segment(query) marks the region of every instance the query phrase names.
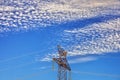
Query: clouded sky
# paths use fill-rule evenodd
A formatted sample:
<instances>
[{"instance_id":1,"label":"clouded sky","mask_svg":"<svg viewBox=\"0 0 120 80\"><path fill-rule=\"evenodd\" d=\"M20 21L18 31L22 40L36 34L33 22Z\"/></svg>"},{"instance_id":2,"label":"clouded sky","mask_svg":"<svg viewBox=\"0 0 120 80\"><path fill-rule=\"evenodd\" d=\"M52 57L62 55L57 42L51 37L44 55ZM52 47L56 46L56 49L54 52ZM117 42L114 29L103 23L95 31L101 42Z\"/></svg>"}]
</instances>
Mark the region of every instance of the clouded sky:
<instances>
[{"instance_id":1,"label":"clouded sky","mask_svg":"<svg viewBox=\"0 0 120 80\"><path fill-rule=\"evenodd\" d=\"M53 80L57 79L57 71L52 71L52 64L51 59L57 55L57 50L56 45L60 44L68 53L68 57L67 58L70 65L72 69L72 80L80 80L78 79L86 80L119 80L120 78L120 62L119 64L120 58L120 4L120 0L1 0L0 3L0 80L37 80L41 79L46 80L50 79ZM57 70L57 63L55 67Z\"/></svg>"}]
</instances>

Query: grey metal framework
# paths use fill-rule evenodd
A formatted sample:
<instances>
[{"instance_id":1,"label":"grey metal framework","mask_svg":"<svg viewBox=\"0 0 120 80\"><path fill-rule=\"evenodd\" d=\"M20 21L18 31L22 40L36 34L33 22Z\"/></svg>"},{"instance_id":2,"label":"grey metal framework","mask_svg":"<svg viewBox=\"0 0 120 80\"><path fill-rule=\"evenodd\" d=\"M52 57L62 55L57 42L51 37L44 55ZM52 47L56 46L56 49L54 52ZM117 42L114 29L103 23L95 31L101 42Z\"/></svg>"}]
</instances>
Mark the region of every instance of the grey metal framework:
<instances>
[{"instance_id":1,"label":"grey metal framework","mask_svg":"<svg viewBox=\"0 0 120 80\"><path fill-rule=\"evenodd\" d=\"M58 78L57 76L58 80L67 80L67 71L71 71L71 69L68 63L66 58L67 54L67 52L62 48L60 48L62 47L58 45L57 48L58 46L58 51L59 57L57 58L53 58L53 62L54 60L58 65Z\"/></svg>"}]
</instances>

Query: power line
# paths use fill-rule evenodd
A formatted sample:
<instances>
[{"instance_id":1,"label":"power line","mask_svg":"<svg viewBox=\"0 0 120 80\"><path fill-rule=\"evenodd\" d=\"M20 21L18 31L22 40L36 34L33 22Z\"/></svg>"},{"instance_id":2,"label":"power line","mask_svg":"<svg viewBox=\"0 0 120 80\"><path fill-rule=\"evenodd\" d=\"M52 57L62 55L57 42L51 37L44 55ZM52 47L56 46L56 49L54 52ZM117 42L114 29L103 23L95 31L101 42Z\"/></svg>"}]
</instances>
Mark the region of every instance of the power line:
<instances>
[{"instance_id":1,"label":"power line","mask_svg":"<svg viewBox=\"0 0 120 80\"><path fill-rule=\"evenodd\" d=\"M20 68L26 66L36 63L37 62L32 62L28 63L25 64L21 65L20 65L13 67L12 68L8 67L4 69L1 69L0 72L3 71L14 69Z\"/></svg>"},{"instance_id":2,"label":"power line","mask_svg":"<svg viewBox=\"0 0 120 80\"><path fill-rule=\"evenodd\" d=\"M37 61L33 61L29 63L23 63L25 64L15 66L11 68L12 67L3 68L5 69L0 69L0 72L3 71L14 69L20 68L25 66L30 65L36 63L37 63ZM2 64L2 62L6 62L17 59L28 56L33 55L41 52L34 52L29 54L28 54L15 57L4 60L0 61ZM44 51L43 49L42 53Z\"/></svg>"},{"instance_id":3,"label":"power line","mask_svg":"<svg viewBox=\"0 0 120 80\"><path fill-rule=\"evenodd\" d=\"M42 74L42 75L51 71L52 70L46 70L46 71L34 73L20 78L15 79L18 80L24 80L32 77L37 76L41 74Z\"/></svg>"},{"instance_id":4,"label":"power line","mask_svg":"<svg viewBox=\"0 0 120 80\"><path fill-rule=\"evenodd\" d=\"M116 78L120 78L120 75L113 74L101 73L88 72L80 71L72 71L72 73L81 74L89 75L98 76L111 77ZM18 80L24 80L28 78L29 78L40 75L41 73L43 75L44 73L52 71L50 70L46 70L45 72L45 69L42 73L39 72L28 75L20 78L15 79ZM28 65L27 63L26 65L19 66L16 68L22 67ZM57 71L55 68L54 71ZM29 64L30 64L30 63L29 62ZM51 67L52 67L52 66L51 65Z\"/></svg>"},{"instance_id":5,"label":"power line","mask_svg":"<svg viewBox=\"0 0 120 80\"><path fill-rule=\"evenodd\" d=\"M83 74L92 75L96 76L100 76L109 77L120 78L120 75L110 74L104 73L100 73L88 72L75 71L72 71L72 73Z\"/></svg>"},{"instance_id":6,"label":"power line","mask_svg":"<svg viewBox=\"0 0 120 80\"><path fill-rule=\"evenodd\" d=\"M0 63L5 62L6 62L17 59L28 56L40 53L44 51L46 50L44 50L42 51L38 51L27 54L14 57L9 58L4 60L0 60Z\"/></svg>"},{"instance_id":7,"label":"power line","mask_svg":"<svg viewBox=\"0 0 120 80\"><path fill-rule=\"evenodd\" d=\"M89 75L98 76L111 77L116 78L120 78L120 75L114 74L102 73L89 72L83 71L71 71L71 73L82 74ZM53 70L58 71L56 69Z\"/></svg>"}]
</instances>

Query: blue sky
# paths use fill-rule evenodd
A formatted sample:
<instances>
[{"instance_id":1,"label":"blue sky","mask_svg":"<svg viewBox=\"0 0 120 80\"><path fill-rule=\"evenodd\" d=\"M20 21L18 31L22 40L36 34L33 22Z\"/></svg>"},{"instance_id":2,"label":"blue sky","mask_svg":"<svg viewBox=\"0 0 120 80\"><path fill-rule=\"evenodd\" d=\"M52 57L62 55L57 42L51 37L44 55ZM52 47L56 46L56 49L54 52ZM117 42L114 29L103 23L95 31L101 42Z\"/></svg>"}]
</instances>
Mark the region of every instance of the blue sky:
<instances>
[{"instance_id":1,"label":"blue sky","mask_svg":"<svg viewBox=\"0 0 120 80\"><path fill-rule=\"evenodd\" d=\"M42 79L43 80L49 80L47 79L56 80L57 78L57 64L55 64L55 71L52 70L52 63L51 59L57 55L57 45L59 44L69 53L67 58L72 70L72 80L111 80L120 80L120 62L119 64L120 58L120 4L120 0L111 0L107 1L101 0L88 0L90 1L82 0L59 0L61 1L55 0L26 0L16 0L18 1L11 0L7 2L0 1L0 80L38 80Z\"/></svg>"}]
</instances>

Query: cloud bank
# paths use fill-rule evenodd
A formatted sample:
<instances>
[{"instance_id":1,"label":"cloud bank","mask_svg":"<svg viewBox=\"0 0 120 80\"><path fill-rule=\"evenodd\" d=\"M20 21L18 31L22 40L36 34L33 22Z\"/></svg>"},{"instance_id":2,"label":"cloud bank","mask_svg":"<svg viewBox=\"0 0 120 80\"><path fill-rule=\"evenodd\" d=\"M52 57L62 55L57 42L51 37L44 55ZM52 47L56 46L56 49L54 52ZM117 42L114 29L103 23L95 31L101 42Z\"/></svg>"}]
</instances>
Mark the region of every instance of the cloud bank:
<instances>
[{"instance_id":1,"label":"cloud bank","mask_svg":"<svg viewBox=\"0 0 120 80\"><path fill-rule=\"evenodd\" d=\"M96 17L103 16L103 17L107 15L109 16L113 16L120 15L120 1L118 0L71 0L7 0L5 3L4 0L1 0L0 3L0 33L22 31L20 30L24 31L38 28L42 28L58 25L56 24L61 24L66 23L72 21L87 19ZM89 25L87 25L82 28L80 28L82 26L78 25L77 27L79 27L77 29L76 26L74 26L75 28L71 30L64 30L64 32L62 36L61 42L64 42L69 44L70 45L65 47L68 51L69 56L83 55L90 54L100 54L112 52L119 52L120 50L120 16L117 16L117 18L106 20L101 22L93 23ZM54 54L48 54L42 59L40 60L43 61L50 61Z\"/></svg>"},{"instance_id":2,"label":"cloud bank","mask_svg":"<svg viewBox=\"0 0 120 80\"><path fill-rule=\"evenodd\" d=\"M62 42L70 44L67 46L65 46L65 48L68 52L68 56L86 55L89 54L98 54L113 53L120 52L120 20L118 17L117 19L111 20L104 22L95 24L97 23L94 23L94 24L81 28L76 28L72 30L64 30L64 34L62 35L63 37ZM81 59L76 59L70 62L72 63L85 62L93 60L95 60L94 58L90 58L90 59L83 58L83 59L82 61L82 57ZM50 54L46 55L43 59L40 60L43 61L50 61L53 56L54 58L55 54Z\"/></svg>"},{"instance_id":3,"label":"cloud bank","mask_svg":"<svg viewBox=\"0 0 120 80\"><path fill-rule=\"evenodd\" d=\"M69 21L73 21L79 19L88 18L102 15L111 14L113 15L120 14L119 9L119 0L111 0L107 1L101 0L69 0L71 1L67 0L7 0L6 2L2 1L0 1L0 33L9 32L19 31L24 30L24 31L28 30L33 29L44 27L51 26L58 24L65 23Z\"/></svg>"},{"instance_id":4,"label":"cloud bank","mask_svg":"<svg viewBox=\"0 0 120 80\"><path fill-rule=\"evenodd\" d=\"M119 52L120 50L120 19L118 19L120 18L116 19L100 23L96 23L86 27L82 28L80 28L72 30L65 30L65 34L66 32L64 39L66 39L66 42L71 43L72 43L72 44L68 46L70 51L69 54L72 55L78 55L93 54L100 54L112 52Z\"/></svg>"}]
</instances>

